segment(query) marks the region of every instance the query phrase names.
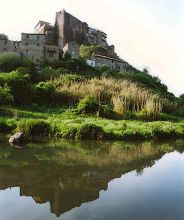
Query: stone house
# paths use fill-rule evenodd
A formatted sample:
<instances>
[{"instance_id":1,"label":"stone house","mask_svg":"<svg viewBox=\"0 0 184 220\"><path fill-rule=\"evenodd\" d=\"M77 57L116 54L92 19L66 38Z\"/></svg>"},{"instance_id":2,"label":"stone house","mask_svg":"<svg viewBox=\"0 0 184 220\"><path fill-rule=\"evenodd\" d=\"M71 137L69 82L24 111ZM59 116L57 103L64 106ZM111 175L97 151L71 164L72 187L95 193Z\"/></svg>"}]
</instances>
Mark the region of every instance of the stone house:
<instances>
[{"instance_id":1,"label":"stone house","mask_svg":"<svg viewBox=\"0 0 184 220\"><path fill-rule=\"evenodd\" d=\"M108 67L112 70L120 72L124 71L126 67L127 64L128 63L120 59L116 59L111 57L104 56L97 54L93 53L95 54L92 54L89 60L87 60L87 64L93 67L104 67L104 66Z\"/></svg>"},{"instance_id":2,"label":"stone house","mask_svg":"<svg viewBox=\"0 0 184 220\"><path fill-rule=\"evenodd\" d=\"M19 42L17 41L12 41L7 38L9 37L3 34L0 34L0 52L9 52L18 53L19 51Z\"/></svg>"},{"instance_id":3,"label":"stone house","mask_svg":"<svg viewBox=\"0 0 184 220\"><path fill-rule=\"evenodd\" d=\"M22 33L21 37L20 50L21 55L29 59L35 63L39 65L40 64L44 61L48 61L50 62L54 61L59 60L59 46L51 44L50 45L48 41L47 43L47 39L46 34L41 34L33 33L35 34L29 33Z\"/></svg>"},{"instance_id":4,"label":"stone house","mask_svg":"<svg viewBox=\"0 0 184 220\"><path fill-rule=\"evenodd\" d=\"M72 56L70 57L73 59L79 59L79 44L77 44L77 43L73 41L68 43L64 46L63 51L63 55L65 55L66 53Z\"/></svg>"}]
</instances>

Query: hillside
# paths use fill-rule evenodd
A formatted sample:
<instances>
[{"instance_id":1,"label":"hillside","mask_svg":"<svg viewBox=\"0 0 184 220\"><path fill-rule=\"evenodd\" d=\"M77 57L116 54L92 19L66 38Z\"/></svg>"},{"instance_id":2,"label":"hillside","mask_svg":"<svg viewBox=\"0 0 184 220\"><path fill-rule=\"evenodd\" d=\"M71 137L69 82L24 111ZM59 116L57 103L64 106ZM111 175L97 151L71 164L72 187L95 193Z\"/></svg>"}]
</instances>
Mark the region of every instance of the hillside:
<instances>
[{"instance_id":1,"label":"hillside","mask_svg":"<svg viewBox=\"0 0 184 220\"><path fill-rule=\"evenodd\" d=\"M181 121L184 114L184 107L183 96L177 98L172 94L168 92L167 86L162 83L158 78L152 76L146 71L141 72L130 66L130 69L121 73L116 73L105 67L100 69L95 69L87 65L83 59L75 60L68 57L56 63L45 64L41 67L36 67L35 65L12 54L0 54L0 112L1 116L0 125L0 130L5 131L21 130L33 134L36 132L31 130L35 127L37 133L52 133L55 137L59 132L63 136L70 137L77 136L80 138L84 138L77 129L78 126L84 130L97 129L97 136L98 132L102 133L99 138L103 136L106 129L105 136L117 139L125 135L118 133L126 130L128 121L124 123L124 120L156 121L160 120L167 121ZM151 130L144 134L137 135L143 138L153 137L155 127L162 130L160 126L164 125L169 129L169 124L157 124L149 125ZM182 128L176 126L176 132L179 136L183 133ZM105 128L109 122L114 129L113 136L110 128ZM133 129L142 125L135 123ZM121 124L116 126L116 121ZM169 134L173 132L172 128L169 132ZM114 132L118 132L116 136ZM84 128L81 127L82 123Z\"/></svg>"}]
</instances>

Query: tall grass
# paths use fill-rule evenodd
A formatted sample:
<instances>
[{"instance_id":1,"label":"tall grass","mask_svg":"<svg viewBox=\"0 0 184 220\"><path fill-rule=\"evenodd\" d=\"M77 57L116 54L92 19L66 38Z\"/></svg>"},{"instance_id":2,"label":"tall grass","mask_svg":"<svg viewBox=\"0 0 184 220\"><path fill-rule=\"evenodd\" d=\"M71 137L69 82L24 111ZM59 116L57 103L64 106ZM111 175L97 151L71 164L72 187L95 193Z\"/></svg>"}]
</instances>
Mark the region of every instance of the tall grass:
<instances>
[{"instance_id":1,"label":"tall grass","mask_svg":"<svg viewBox=\"0 0 184 220\"><path fill-rule=\"evenodd\" d=\"M69 104L74 104L78 102L82 98L88 95L95 97L99 102L110 105L114 108L114 111L121 115L127 114L129 112L139 112L144 110L148 115L154 115L162 113L162 100L158 95L154 94L148 90L144 89L140 87L135 83L130 82L130 81L112 78L108 78L104 77L100 78L95 78L83 81L77 82L75 81L67 83L62 83L64 75L59 77L51 80L52 84L57 88L58 94L63 94L63 98L67 96L67 100Z\"/></svg>"}]
</instances>

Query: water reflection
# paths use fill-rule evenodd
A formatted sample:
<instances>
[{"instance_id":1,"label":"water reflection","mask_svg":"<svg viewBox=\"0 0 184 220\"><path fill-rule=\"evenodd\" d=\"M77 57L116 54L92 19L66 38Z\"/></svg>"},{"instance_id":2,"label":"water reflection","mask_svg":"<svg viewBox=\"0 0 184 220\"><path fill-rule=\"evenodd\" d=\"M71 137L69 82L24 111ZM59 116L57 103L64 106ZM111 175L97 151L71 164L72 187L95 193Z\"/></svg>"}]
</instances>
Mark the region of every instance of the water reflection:
<instances>
[{"instance_id":1,"label":"water reflection","mask_svg":"<svg viewBox=\"0 0 184 220\"><path fill-rule=\"evenodd\" d=\"M134 170L136 171L137 175L143 175L145 167L151 167L167 152L177 151L182 153L184 149L184 145L182 141L176 141L172 143L153 143L149 142L143 143L132 143L108 142L85 142L81 143L77 142L47 142L45 143L31 144L22 150L14 149L4 145L0 149L0 189L4 190L11 187L20 187L20 196L32 197L37 204L50 203L50 212L58 216L76 207L80 207L82 203L86 203L98 199L101 191L106 191L111 180L121 177L122 175Z\"/></svg>"}]
</instances>

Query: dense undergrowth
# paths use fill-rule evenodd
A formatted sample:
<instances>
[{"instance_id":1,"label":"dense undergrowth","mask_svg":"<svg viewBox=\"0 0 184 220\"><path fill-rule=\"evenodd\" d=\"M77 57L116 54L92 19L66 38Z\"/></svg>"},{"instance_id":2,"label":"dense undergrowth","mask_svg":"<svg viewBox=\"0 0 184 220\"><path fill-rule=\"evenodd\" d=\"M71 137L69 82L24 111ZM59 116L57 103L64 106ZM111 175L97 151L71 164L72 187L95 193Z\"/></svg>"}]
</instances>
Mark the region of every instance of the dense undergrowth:
<instances>
[{"instance_id":1,"label":"dense undergrowth","mask_svg":"<svg viewBox=\"0 0 184 220\"><path fill-rule=\"evenodd\" d=\"M116 139L120 140L129 139L144 139L184 137L184 126L182 117L184 116L184 99L182 94L179 99L167 91L167 87L156 77L151 76L147 71L140 71L116 73L105 67L101 69L94 69L90 67L82 60L72 60L68 58L59 62L50 64L46 64L39 68L21 58L17 58L16 55L9 55L5 54L0 56L0 132L7 132L22 131L30 135L45 135L56 136L64 138L89 139Z\"/></svg>"}]
</instances>

